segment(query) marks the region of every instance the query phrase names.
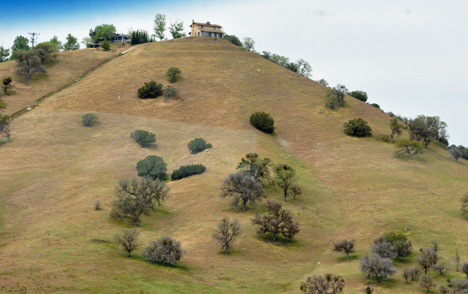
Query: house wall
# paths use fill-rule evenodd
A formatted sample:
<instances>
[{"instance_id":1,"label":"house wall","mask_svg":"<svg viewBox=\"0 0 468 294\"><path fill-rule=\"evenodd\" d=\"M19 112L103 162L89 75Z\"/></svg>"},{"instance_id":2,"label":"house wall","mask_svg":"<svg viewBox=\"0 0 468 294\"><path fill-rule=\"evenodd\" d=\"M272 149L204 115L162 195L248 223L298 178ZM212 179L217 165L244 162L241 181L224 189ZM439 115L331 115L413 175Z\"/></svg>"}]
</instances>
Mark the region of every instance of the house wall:
<instances>
[{"instance_id":1,"label":"house wall","mask_svg":"<svg viewBox=\"0 0 468 294\"><path fill-rule=\"evenodd\" d=\"M211 37L216 37L221 38L224 36L224 32L222 31L220 27L210 26L212 25L201 25L193 23L192 22L191 35L192 36L209 36L209 33L211 33ZM202 32L202 28L204 30L208 30L211 32Z\"/></svg>"}]
</instances>

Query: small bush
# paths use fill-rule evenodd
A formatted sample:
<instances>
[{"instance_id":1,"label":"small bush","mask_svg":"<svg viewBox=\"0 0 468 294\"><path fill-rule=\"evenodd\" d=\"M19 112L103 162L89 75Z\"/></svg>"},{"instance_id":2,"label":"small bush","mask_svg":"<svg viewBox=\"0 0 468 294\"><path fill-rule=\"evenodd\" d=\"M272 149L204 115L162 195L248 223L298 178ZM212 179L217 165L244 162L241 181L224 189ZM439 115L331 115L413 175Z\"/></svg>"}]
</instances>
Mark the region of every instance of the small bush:
<instances>
[{"instance_id":1,"label":"small bush","mask_svg":"<svg viewBox=\"0 0 468 294\"><path fill-rule=\"evenodd\" d=\"M366 92L357 90L358 91L353 91L349 93L350 96L362 101L365 102L368 100L368 97Z\"/></svg>"},{"instance_id":2,"label":"small bush","mask_svg":"<svg viewBox=\"0 0 468 294\"><path fill-rule=\"evenodd\" d=\"M368 125L366 121L361 118L355 118L344 124L344 133L350 136L361 137L365 137L372 136L372 129Z\"/></svg>"},{"instance_id":3,"label":"small bush","mask_svg":"<svg viewBox=\"0 0 468 294\"><path fill-rule=\"evenodd\" d=\"M163 95L163 85L154 81L150 81L152 82L147 83L142 87L138 89L138 97L142 99L151 98L156 98L162 95Z\"/></svg>"},{"instance_id":4,"label":"small bush","mask_svg":"<svg viewBox=\"0 0 468 294\"><path fill-rule=\"evenodd\" d=\"M268 133L273 133L275 129L274 123L275 123L274 119L271 117L269 113L261 112L256 112L251 115L250 120L251 125L263 132Z\"/></svg>"},{"instance_id":5,"label":"small bush","mask_svg":"<svg viewBox=\"0 0 468 294\"><path fill-rule=\"evenodd\" d=\"M94 205L95 207L96 212L97 210L101 210L101 205L100 201L96 201Z\"/></svg>"},{"instance_id":6,"label":"small bush","mask_svg":"<svg viewBox=\"0 0 468 294\"><path fill-rule=\"evenodd\" d=\"M173 264L181 259L185 253L181 246L180 242L175 240L170 237L164 237L154 241L150 242L150 245L143 250L141 254L144 259L148 262L152 264Z\"/></svg>"},{"instance_id":7,"label":"small bush","mask_svg":"<svg viewBox=\"0 0 468 294\"><path fill-rule=\"evenodd\" d=\"M175 67L172 67L168 69L166 73L166 77L168 78L169 82L173 83L177 81L181 78L181 71L179 68Z\"/></svg>"},{"instance_id":8,"label":"small bush","mask_svg":"<svg viewBox=\"0 0 468 294\"><path fill-rule=\"evenodd\" d=\"M6 104L1 101L0 102L0 109L6 109Z\"/></svg>"},{"instance_id":9,"label":"small bush","mask_svg":"<svg viewBox=\"0 0 468 294\"><path fill-rule=\"evenodd\" d=\"M82 116L82 120L83 126L90 127L94 126L96 123L98 119L97 115L96 115L92 113L87 113Z\"/></svg>"},{"instance_id":10,"label":"small bush","mask_svg":"<svg viewBox=\"0 0 468 294\"><path fill-rule=\"evenodd\" d=\"M168 99L180 99L179 91L176 89L170 86L167 86L164 90L165 98Z\"/></svg>"},{"instance_id":11,"label":"small bush","mask_svg":"<svg viewBox=\"0 0 468 294\"><path fill-rule=\"evenodd\" d=\"M379 105L377 103L374 103L370 104L370 105L380 110L381 109Z\"/></svg>"},{"instance_id":12,"label":"small bush","mask_svg":"<svg viewBox=\"0 0 468 294\"><path fill-rule=\"evenodd\" d=\"M156 142L156 138L154 133L151 133L147 131L140 130L136 130L130 134L130 137L134 140L142 147L149 147L152 143Z\"/></svg>"},{"instance_id":13,"label":"small bush","mask_svg":"<svg viewBox=\"0 0 468 294\"><path fill-rule=\"evenodd\" d=\"M166 177L167 165L161 157L155 155L151 155L138 162L136 167L138 174L138 176L143 177L148 177L153 179L153 180L157 179L164 180Z\"/></svg>"},{"instance_id":14,"label":"small bush","mask_svg":"<svg viewBox=\"0 0 468 294\"><path fill-rule=\"evenodd\" d=\"M6 77L8 78L3 79L2 86L3 91L6 96L8 94L8 90L13 87L12 86L11 84L12 80L11 77Z\"/></svg>"},{"instance_id":15,"label":"small bush","mask_svg":"<svg viewBox=\"0 0 468 294\"><path fill-rule=\"evenodd\" d=\"M193 154L195 154L207 149L211 148L213 146L209 143L206 143L205 139L201 138L197 138L191 141L187 144L189 149L192 153Z\"/></svg>"},{"instance_id":16,"label":"small bush","mask_svg":"<svg viewBox=\"0 0 468 294\"><path fill-rule=\"evenodd\" d=\"M379 134L375 136L375 139L378 141L389 143L391 143L391 136L386 134Z\"/></svg>"},{"instance_id":17,"label":"small bush","mask_svg":"<svg viewBox=\"0 0 468 294\"><path fill-rule=\"evenodd\" d=\"M196 165L191 164L193 165L180 166L178 170L174 170L171 176L172 181L173 180L177 180L194 175L199 174L201 174L206 171L206 167L201 164L194 164Z\"/></svg>"},{"instance_id":18,"label":"small bush","mask_svg":"<svg viewBox=\"0 0 468 294\"><path fill-rule=\"evenodd\" d=\"M105 51L109 51L110 49L110 44L107 38L106 37L103 41L102 46L101 44L101 48L105 50Z\"/></svg>"}]
</instances>

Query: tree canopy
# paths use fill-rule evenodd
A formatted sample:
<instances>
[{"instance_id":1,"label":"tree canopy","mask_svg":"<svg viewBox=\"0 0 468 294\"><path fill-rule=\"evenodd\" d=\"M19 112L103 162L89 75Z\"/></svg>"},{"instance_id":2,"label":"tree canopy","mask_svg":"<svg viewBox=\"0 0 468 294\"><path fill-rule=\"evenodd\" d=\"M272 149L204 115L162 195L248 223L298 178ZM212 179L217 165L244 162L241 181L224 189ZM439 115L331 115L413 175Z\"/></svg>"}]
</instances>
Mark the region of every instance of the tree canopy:
<instances>
[{"instance_id":1,"label":"tree canopy","mask_svg":"<svg viewBox=\"0 0 468 294\"><path fill-rule=\"evenodd\" d=\"M64 51L67 51L76 50L80 48L80 46L78 42L76 37L75 37L70 34L68 34L68 35L66 38L67 42L63 45Z\"/></svg>"},{"instance_id":2,"label":"tree canopy","mask_svg":"<svg viewBox=\"0 0 468 294\"><path fill-rule=\"evenodd\" d=\"M166 16L163 14L158 14L155 16L154 23L154 28L155 36L161 41L165 38L164 31L165 33L166 27Z\"/></svg>"}]
</instances>

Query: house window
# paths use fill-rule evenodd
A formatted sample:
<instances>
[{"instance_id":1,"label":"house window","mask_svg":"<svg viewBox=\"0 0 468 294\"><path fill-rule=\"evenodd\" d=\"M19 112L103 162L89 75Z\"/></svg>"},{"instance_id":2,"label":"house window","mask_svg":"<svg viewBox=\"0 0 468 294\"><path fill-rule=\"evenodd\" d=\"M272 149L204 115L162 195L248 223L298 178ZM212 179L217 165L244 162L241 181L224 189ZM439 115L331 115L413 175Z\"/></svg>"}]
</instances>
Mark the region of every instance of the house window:
<instances>
[{"instance_id":1,"label":"house window","mask_svg":"<svg viewBox=\"0 0 468 294\"><path fill-rule=\"evenodd\" d=\"M214 26L214 30L217 30L219 28L215 27Z\"/></svg>"},{"instance_id":2,"label":"house window","mask_svg":"<svg viewBox=\"0 0 468 294\"><path fill-rule=\"evenodd\" d=\"M201 29L205 28L203 27L205 26L201 26Z\"/></svg>"}]
</instances>

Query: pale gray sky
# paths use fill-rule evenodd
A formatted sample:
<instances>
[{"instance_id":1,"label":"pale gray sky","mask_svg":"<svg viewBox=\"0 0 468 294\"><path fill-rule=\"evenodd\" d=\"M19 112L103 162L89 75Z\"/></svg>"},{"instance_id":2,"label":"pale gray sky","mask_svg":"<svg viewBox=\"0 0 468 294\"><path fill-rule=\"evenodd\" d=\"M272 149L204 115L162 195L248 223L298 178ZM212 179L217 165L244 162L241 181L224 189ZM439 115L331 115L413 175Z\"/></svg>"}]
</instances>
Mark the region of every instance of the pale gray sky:
<instances>
[{"instance_id":1,"label":"pale gray sky","mask_svg":"<svg viewBox=\"0 0 468 294\"><path fill-rule=\"evenodd\" d=\"M331 85L344 84L351 90L362 90L368 92L370 103L378 103L384 110L410 117L422 114L430 116L438 115L448 123L451 144L468 146L468 140L465 129L465 114L468 107L468 70L468 36L467 32L468 24L468 0L416 0L412 1L392 0L385 1L365 0L253 0L211 1L158 1L147 5L143 12L139 9L111 7L105 12L69 17L43 18L33 25L25 23L12 23L10 28L0 28L0 44L10 47L15 36L34 30L42 32L39 41L49 40L55 33L63 41L69 32L81 39L86 36L90 28L103 23L113 23L119 31L126 32L128 28L151 30L154 15L158 13L166 14L169 20L179 19L185 22L187 29L192 19L220 24L227 33L255 39L257 52L266 51L286 56L294 60L303 58L313 66L313 80L326 79Z\"/></svg>"}]
</instances>

